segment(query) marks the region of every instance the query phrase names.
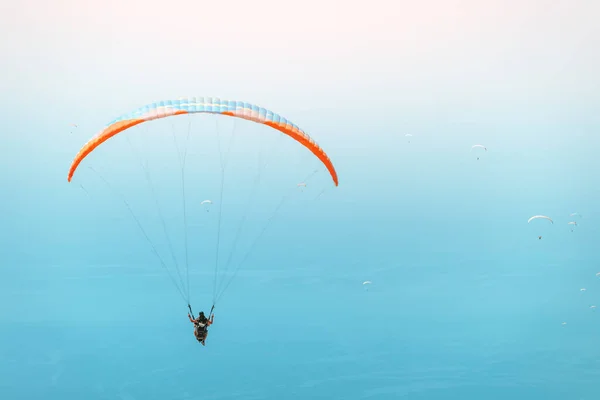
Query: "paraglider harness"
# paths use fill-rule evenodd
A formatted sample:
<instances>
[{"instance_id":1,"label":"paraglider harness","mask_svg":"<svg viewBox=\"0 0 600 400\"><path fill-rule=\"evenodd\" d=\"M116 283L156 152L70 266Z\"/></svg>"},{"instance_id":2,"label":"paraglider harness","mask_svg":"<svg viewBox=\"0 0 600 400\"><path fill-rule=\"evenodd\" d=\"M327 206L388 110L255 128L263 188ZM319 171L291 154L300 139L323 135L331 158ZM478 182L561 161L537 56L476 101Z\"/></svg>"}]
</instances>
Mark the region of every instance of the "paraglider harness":
<instances>
[{"instance_id":1,"label":"paraglider harness","mask_svg":"<svg viewBox=\"0 0 600 400\"><path fill-rule=\"evenodd\" d=\"M208 323L195 323L195 336L198 341L202 341L206 336L208 329ZM208 322L213 314L214 308L214 304L211 308L208 318L204 317L206 318L206 322ZM193 316L194 314L191 308L191 305L187 304L191 315Z\"/></svg>"}]
</instances>

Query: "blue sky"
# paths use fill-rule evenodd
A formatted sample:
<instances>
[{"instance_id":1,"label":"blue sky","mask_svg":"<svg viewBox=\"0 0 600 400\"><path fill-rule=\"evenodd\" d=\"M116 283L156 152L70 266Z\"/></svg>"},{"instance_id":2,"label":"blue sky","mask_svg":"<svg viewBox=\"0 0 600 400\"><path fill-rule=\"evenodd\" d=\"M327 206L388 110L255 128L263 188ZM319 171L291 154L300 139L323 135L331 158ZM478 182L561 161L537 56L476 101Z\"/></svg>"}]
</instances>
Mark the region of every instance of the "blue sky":
<instances>
[{"instance_id":1,"label":"blue sky","mask_svg":"<svg viewBox=\"0 0 600 400\"><path fill-rule=\"evenodd\" d=\"M462 1L388 2L379 0L341 8L339 2L324 0L284 4L276 1L182 2L167 6L138 1L44 3L40 1L19 1L0 16L0 43L4 56L0 86L2 114L0 176L4 194L0 199L0 326L0 398L199 398L196 392L205 386L204 399L365 399L594 398L600 367L597 347L598 315L590 306L600 303L597 255L600 192L598 188L600 105L599 3L592 1ZM153 201L159 199L179 261L184 257L179 166L170 131L183 143L189 121L193 121L187 172L190 213L190 283L195 310L210 307L215 243L214 230L217 212L196 207L200 200L218 198L219 164L215 132L237 135L226 180L223 255L230 251L239 219L248 214L247 231L234 255L241 258L291 184L291 195L224 295L205 348L194 341L185 306L122 203L87 167L92 166L129 200L166 260L170 257ZM327 151L338 171L341 186L333 189L322 169L302 192L294 186L320 165L294 144L255 124L202 118L152 122L114 139L100 147L71 184L66 179L70 163L80 147L110 121L145 104L184 96L212 96L249 102L281 114L306 131ZM267 156L270 163L252 212L245 212L259 156ZM158 194L152 195L132 145L148 163ZM536 213L552 216L554 224L526 224ZM477 162L470 146L482 143L489 149ZM574 233L567 224L574 211L582 214ZM367 292L361 283L366 279L374 282Z\"/></svg>"}]
</instances>

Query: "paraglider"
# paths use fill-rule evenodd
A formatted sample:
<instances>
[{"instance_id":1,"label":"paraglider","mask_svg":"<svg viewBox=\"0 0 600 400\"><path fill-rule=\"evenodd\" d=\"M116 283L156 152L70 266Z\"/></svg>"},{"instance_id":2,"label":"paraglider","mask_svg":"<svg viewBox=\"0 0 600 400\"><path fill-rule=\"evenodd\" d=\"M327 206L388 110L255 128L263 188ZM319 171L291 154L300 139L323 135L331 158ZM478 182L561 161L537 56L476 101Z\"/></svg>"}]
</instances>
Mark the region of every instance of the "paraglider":
<instances>
[{"instance_id":1,"label":"paraglider","mask_svg":"<svg viewBox=\"0 0 600 400\"><path fill-rule=\"evenodd\" d=\"M81 148L72 161L68 172L67 181L71 182L78 168L85 158L103 143L112 137L142 123L158 119L187 114L212 114L238 118L267 126L291 138L311 152L327 170L335 187L339 185L337 172L329 157L321 147L307 134L300 128L285 118L269 110L245 102L222 100L217 98L203 97L185 97L175 100L161 101L144 106L117 118L106 125L98 134L93 137ZM134 220L153 250L154 254L168 274L182 298L190 309L190 321L202 328L201 323L206 327L212 323L212 310L220 297L227 288L236 271L229 276L230 281L224 281L217 285L219 258L219 240L221 228L221 209L219 213L219 224L217 232L217 246L213 290L213 300L209 323L202 318L193 320L191 311L190 298L188 256L187 225L184 225L185 269L187 280L179 274L177 269L178 282L175 275L169 273L169 268L162 258L128 203L124 200L125 204ZM184 222L186 221L185 190L182 190ZM206 338L205 331L195 337L203 344ZM207 208L212 204L212 200L203 200L200 205ZM184 163L181 167L181 176L182 186L185 186L184 173ZM239 267L246 259L247 253L234 269ZM266 228L265 226L260 232L259 237ZM220 207L223 201L217 201ZM267 220L267 226L271 219Z\"/></svg>"},{"instance_id":2,"label":"paraglider","mask_svg":"<svg viewBox=\"0 0 600 400\"><path fill-rule=\"evenodd\" d=\"M537 215L530 217L527 222L529 223L534 220L540 219L544 219L549 220L553 225L553 221L550 217L542 215ZM540 235L539 234L538 239L542 239L542 236Z\"/></svg>"},{"instance_id":3,"label":"paraglider","mask_svg":"<svg viewBox=\"0 0 600 400\"><path fill-rule=\"evenodd\" d=\"M480 150L476 150L479 149L484 149L482 150L486 152L487 150L488 149L484 146L480 144L476 144L471 147L471 151L482 151ZM477 160L479 160L479 154L477 157Z\"/></svg>"},{"instance_id":4,"label":"paraglider","mask_svg":"<svg viewBox=\"0 0 600 400\"><path fill-rule=\"evenodd\" d=\"M405 137L410 138L414 135L411 134L405 134ZM409 138L408 143L410 144L411 143Z\"/></svg>"},{"instance_id":5,"label":"paraglider","mask_svg":"<svg viewBox=\"0 0 600 400\"><path fill-rule=\"evenodd\" d=\"M572 222L568 222L568 226L569 225L573 226L573 228L571 228L571 232L575 231L574 230L574 227L578 226L577 225L577 223L573 221Z\"/></svg>"},{"instance_id":6,"label":"paraglider","mask_svg":"<svg viewBox=\"0 0 600 400\"><path fill-rule=\"evenodd\" d=\"M364 281L363 284L362 284L366 291L368 291L369 285L373 282L366 280L368 281Z\"/></svg>"},{"instance_id":7,"label":"paraglider","mask_svg":"<svg viewBox=\"0 0 600 400\"><path fill-rule=\"evenodd\" d=\"M200 203L200 205L205 207L206 212L209 212L209 206L213 204L214 203L210 200L205 200Z\"/></svg>"},{"instance_id":8,"label":"paraglider","mask_svg":"<svg viewBox=\"0 0 600 400\"><path fill-rule=\"evenodd\" d=\"M192 318L193 313L191 310L191 306L188 305L190 312L187 317L194 326L194 335L198 342L205 346L205 341L208 335L208 327L213 324L214 320L214 316L213 309L211 309L210 317L206 317L203 311L201 311L196 319Z\"/></svg>"}]
</instances>

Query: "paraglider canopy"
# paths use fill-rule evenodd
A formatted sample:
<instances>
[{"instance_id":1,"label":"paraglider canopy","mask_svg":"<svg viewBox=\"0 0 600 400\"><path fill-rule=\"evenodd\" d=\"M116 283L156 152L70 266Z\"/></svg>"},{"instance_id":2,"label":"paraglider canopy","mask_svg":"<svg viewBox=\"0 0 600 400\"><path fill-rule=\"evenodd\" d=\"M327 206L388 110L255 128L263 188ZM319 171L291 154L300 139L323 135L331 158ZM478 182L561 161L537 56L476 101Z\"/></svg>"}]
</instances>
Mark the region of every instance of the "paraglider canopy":
<instances>
[{"instance_id":1,"label":"paraglider canopy","mask_svg":"<svg viewBox=\"0 0 600 400\"><path fill-rule=\"evenodd\" d=\"M329 172L335 185L338 186L338 178L337 173L329 157L321 147L307 134L300 128L283 117L271 111L246 102L224 100L208 97L186 97L176 100L161 101L144 106L132 112L121 116L111 122L100 132L83 146L72 162L68 175L68 181L70 182L80 163L95 149L104 142L119 133L132 127L145 122L177 115L200 113L219 114L244 119L269 126L289 136L307 148L322 162Z\"/></svg>"},{"instance_id":2,"label":"paraglider canopy","mask_svg":"<svg viewBox=\"0 0 600 400\"><path fill-rule=\"evenodd\" d=\"M537 215L533 216L528 219L528 223L529 223L534 220L539 219L544 219L549 220L552 224L553 222L553 221L550 217L542 215Z\"/></svg>"}]
</instances>

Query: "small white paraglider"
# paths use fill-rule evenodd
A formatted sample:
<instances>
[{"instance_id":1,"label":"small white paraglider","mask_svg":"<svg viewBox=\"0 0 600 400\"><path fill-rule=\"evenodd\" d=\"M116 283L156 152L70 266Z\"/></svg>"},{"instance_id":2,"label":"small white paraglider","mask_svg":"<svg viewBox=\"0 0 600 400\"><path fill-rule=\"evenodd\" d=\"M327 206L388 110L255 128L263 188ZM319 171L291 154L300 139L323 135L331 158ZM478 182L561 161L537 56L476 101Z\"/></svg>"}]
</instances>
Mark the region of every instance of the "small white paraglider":
<instances>
[{"instance_id":1,"label":"small white paraglider","mask_svg":"<svg viewBox=\"0 0 600 400\"><path fill-rule=\"evenodd\" d=\"M540 219L544 219L549 220L553 225L553 221L550 217L543 215L535 215L531 217L530 217L527 222L529 223L534 220ZM540 234L538 237L541 241L542 237Z\"/></svg>"},{"instance_id":2,"label":"small white paraglider","mask_svg":"<svg viewBox=\"0 0 600 400\"><path fill-rule=\"evenodd\" d=\"M205 200L201 202L200 205L205 207L206 212L209 212L209 206L213 204L214 203L210 200Z\"/></svg>"},{"instance_id":3,"label":"small white paraglider","mask_svg":"<svg viewBox=\"0 0 600 400\"><path fill-rule=\"evenodd\" d=\"M483 149L483 151L487 152L487 148L484 146L480 144L476 144L471 147L471 151L473 151L475 149ZM479 156L477 156L477 160L479 160Z\"/></svg>"}]
</instances>

